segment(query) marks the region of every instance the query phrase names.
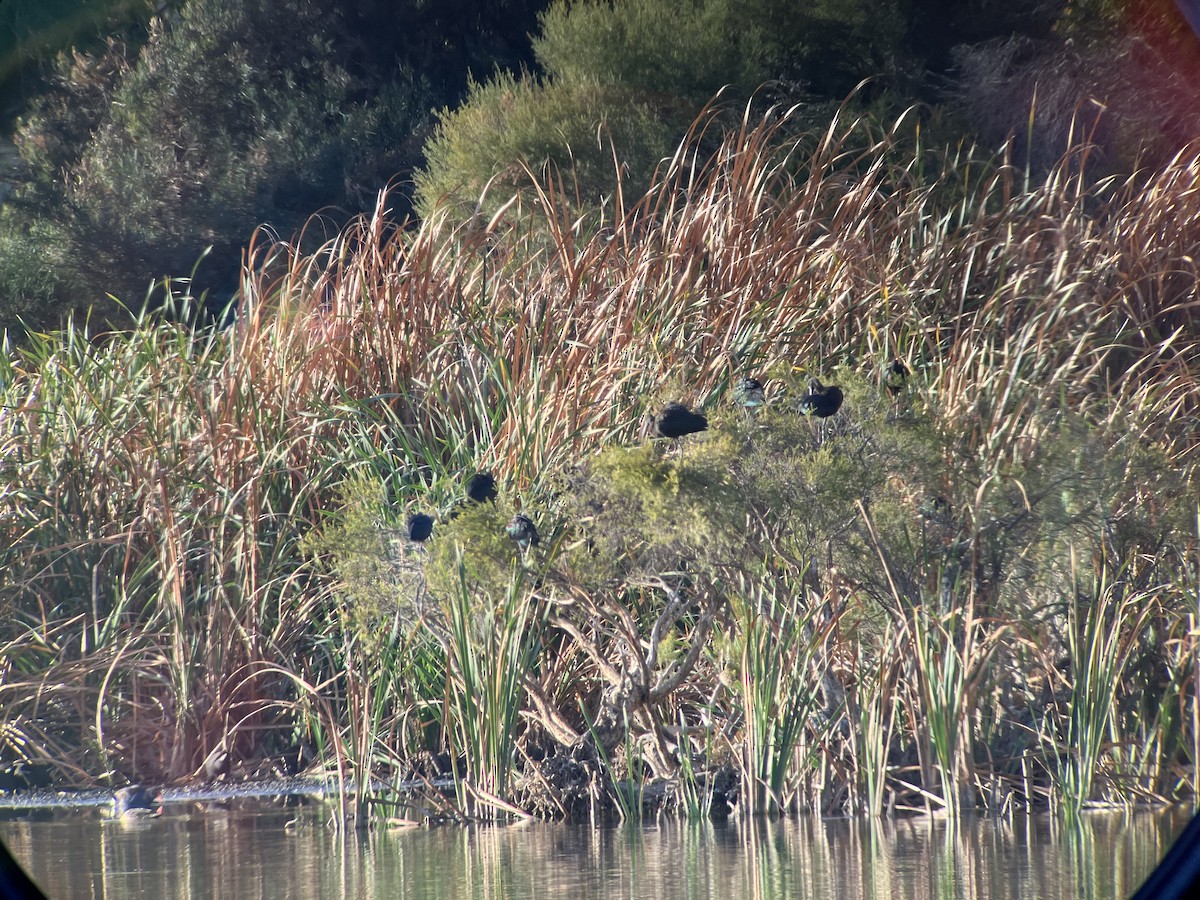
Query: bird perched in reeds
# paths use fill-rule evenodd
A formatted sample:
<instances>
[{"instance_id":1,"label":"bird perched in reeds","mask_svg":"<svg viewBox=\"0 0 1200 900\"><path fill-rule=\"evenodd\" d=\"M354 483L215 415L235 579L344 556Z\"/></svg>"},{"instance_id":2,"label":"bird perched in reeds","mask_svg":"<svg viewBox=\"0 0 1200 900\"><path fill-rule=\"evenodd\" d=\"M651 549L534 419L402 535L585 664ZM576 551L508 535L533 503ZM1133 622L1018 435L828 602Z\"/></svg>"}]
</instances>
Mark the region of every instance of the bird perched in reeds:
<instances>
[{"instance_id":1,"label":"bird perched in reeds","mask_svg":"<svg viewBox=\"0 0 1200 900\"><path fill-rule=\"evenodd\" d=\"M431 536L435 522L431 516L421 513L415 513L408 518L406 528L408 540L418 543L424 542Z\"/></svg>"},{"instance_id":2,"label":"bird perched in reeds","mask_svg":"<svg viewBox=\"0 0 1200 900\"><path fill-rule=\"evenodd\" d=\"M516 542L523 551L527 551L532 546L537 546L539 542L539 535L533 521L528 517L522 514L515 514L506 527L506 531L509 537Z\"/></svg>"},{"instance_id":3,"label":"bird perched in reeds","mask_svg":"<svg viewBox=\"0 0 1200 900\"><path fill-rule=\"evenodd\" d=\"M918 511L923 519L944 524L951 520L951 507L949 502L944 496L938 495L931 500L927 500L919 506Z\"/></svg>"},{"instance_id":4,"label":"bird perched in reeds","mask_svg":"<svg viewBox=\"0 0 1200 900\"><path fill-rule=\"evenodd\" d=\"M144 786L135 784L120 789L115 792L112 802L111 810L113 817L126 819L147 818L161 814L161 794L148 790Z\"/></svg>"},{"instance_id":5,"label":"bird perched in reeds","mask_svg":"<svg viewBox=\"0 0 1200 900\"><path fill-rule=\"evenodd\" d=\"M699 432L708 429L708 419L702 414L693 412L680 403L670 402L663 409L654 419L655 434L660 438L677 439L687 435Z\"/></svg>"},{"instance_id":6,"label":"bird perched in reeds","mask_svg":"<svg viewBox=\"0 0 1200 900\"><path fill-rule=\"evenodd\" d=\"M800 401L799 412L804 415L810 415L823 419L833 416L841 408L843 400L843 391L836 385L825 386L816 377L809 378L808 392Z\"/></svg>"},{"instance_id":7,"label":"bird perched in reeds","mask_svg":"<svg viewBox=\"0 0 1200 900\"><path fill-rule=\"evenodd\" d=\"M764 387L760 381L752 377L743 377L735 388L735 398L740 405L749 411L754 411L766 404Z\"/></svg>"},{"instance_id":8,"label":"bird perched in reeds","mask_svg":"<svg viewBox=\"0 0 1200 900\"><path fill-rule=\"evenodd\" d=\"M476 503L483 503L487 501L495 501L497 494L496 482L494 476L489 472L480 472L471 476L466 485L467 498Z\"/></svg>"},{"instance_id":9,"label":"bird perched in reeds","mask_svg":"<svg viewBox=\"0 0 1200 900\"><path fill-rule=\"evenodd\" d=\"M911 370L898 358L893 357L884 370L883 382L888 394L895 399L905 388Z\"/></svg>"}]
</instances>

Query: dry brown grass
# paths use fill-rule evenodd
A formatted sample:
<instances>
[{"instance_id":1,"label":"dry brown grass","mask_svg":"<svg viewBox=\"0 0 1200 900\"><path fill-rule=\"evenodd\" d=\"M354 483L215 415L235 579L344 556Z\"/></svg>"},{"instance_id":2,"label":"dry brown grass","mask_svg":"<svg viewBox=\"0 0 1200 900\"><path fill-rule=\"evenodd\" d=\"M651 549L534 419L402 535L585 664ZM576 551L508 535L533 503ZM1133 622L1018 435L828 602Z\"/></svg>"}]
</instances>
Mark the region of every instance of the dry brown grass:
<instances>
[{"instance_id":1,"label":"dry brown grass","mask_svg":"<svg viewBox=\"0 0 1200 900\"><path fill-rule=\"evenodd\" d=\"M1083 146L1037 184L1002 159L921 147L907 121L881 135L863 123L835 121L824 134L791 138L787 116L751 122L717 141L704 119L663 168L656 186L609 221L568 219L564 184L548 180L528 199L455 230L438 217L408 229L391 220L385 193L374 212L307 255L261 239L250 247L238 322L222 335L193 334L160 322L101 340L51 337L4 359L1 444L5 676L1 699L9 754L60 761L105 758L106 769L185 778L224 733L235 733L243 758L268 755L269 731L304 709L315 740L370 752L341 674L351 643L337 643L331 579L300 550L300 541L336 506L337 488L355 473L387 480L398 502L447 509L461 472L493 468L510 497L541 498L550 480L602 446L635 441L646 416L668 398L712 408L740 375L778 370L841 371L869 382L892 355L908 362L922 413L942 439L949 470L972 473L965 523L980 541L984 489L1045 444L1066 412L1155 448L1194 486L1200 402L1194 249L1200 237L1200 160L1189 150L1166 167L1118 182L1089 183ZM881 808L882 784L853 767L881 763L913 737L930 704L915 698L904 723L895 704L877 704L870 743L827 756ZM546 705L563 687L545 682L537 694L546 728L571 732L562 715L577 697ZM411 708L377 721L380 732L416 741ZM874 681L901 695L894 653ZM824 574L828 598L856 590L838 573ZM66 697L50 719L40 704L49 685ZM1174 603L1195 582L1182 555ZM1152 485L1113 502L1153 503ZM579 682L587 655L574 649L570 678ZM972 674L969 714L981 703ZM840 655L861 655L848 640Z\"/></svg>"}]
</instances>

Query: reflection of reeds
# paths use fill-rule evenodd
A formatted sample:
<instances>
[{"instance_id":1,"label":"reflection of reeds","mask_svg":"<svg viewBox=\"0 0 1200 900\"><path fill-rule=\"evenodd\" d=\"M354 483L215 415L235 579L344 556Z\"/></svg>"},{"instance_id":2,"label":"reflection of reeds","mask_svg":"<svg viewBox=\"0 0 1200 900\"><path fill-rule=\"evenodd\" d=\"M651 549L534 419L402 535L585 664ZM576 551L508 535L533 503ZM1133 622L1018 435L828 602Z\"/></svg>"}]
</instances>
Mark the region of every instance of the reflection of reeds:
<instances>
[{"instance_id":1,"label":"reflection of reeds","mask_svg":"<svg viewBox=\"0 0 1200 900\"><path fill-rule=\"evenodd\" d=\"M788 805L801 769L860 784L864 807L879 812L924 758L933 767L916 787L954 806L975 792L977 715L989 699L1002 749L986 764L1013 780L1037 759L1021 743L1040 726L1056 752L1083 741L1054 776L1079 805L1108 747L1136 742L1146 749L1131 767L1161 773L1196 760L1195 687L1173 674L1177 703L1192 711L1149 729L1106 711L1139 686L1120 681L1134 646L1149 660L1178 635L1148 628L1131 598L1152 602L1173 623L1195 607L1196 565L1174 523L1178 496L1195 483L1198 343L1194 315L1197 159L1183 155L1159 171L1091 187L1081 175L1082 147L1036 185L999 159L965 150L942 153L915 144L903 122L882 135L866 123L834 122L825 133L790 140L787 116L716 140L706 120L661 171L656 187L593 234L570 218L554 183L475 228L454 228L437 216L408 231L390 220L386 193L373 212L309 253L259 241L249 249L238 321L225 333L189 331L153 315L125 334L37 336L0 354L0 740L19 757L53 760L73 780L103 771L183 779L224 739L236 761L280 755L280 734L367 770L443 740L439 722L480 770L479 792L506 784L525 646L512 626L533 613L511 598L497 602L494 647L467 628L467 594L440 598L457 629L444 654L420 646L411 629L432 606L381 580L407 618L358 632L325 560L305 553L302 538L345 512L338 492L352 476L384 484L383 505L449 509L454 475L487 466L509 491L534 498L556 497L554 479L604 444L635 442L639 421L672 382L708 411L742 374L900 357L912 368L904 404L873 400L849 363L835 433L812 453L786 446L776 459L820 477L808 496L790 482L747 505L745 537L706 573L672 558L683 592L661 570L609 593L564 583L553 654L539 673L542 730L565 741L587 730L576 712L590 689L637 674L630 718L654 738L653 770L668 773L703 722L706 698L747 708L745 762L757 809ZM1058 527L1093 543L1105 628L1090 607L1065 618L1039 595L1063 578L1041 550ZM853 701L812 716L813 639L793 605L811 587L846 611L820 638L827 673L853 657L858 670L838 673ZM726 623L751 673L731 704L706 638ZM1103 450L1037 485L1066 418ZM784 418L770 382L746 453L765 446ZM1068 682L1042 647L1035 672L1019 668L1036 636L1048 644L1070 637ZM731 617L725 581L737 575L765 605L756 616ZM669 595L671 614L639 616L621 605ZM829 526L820 514L857 491L859 504ZM1157 461L1139 470L1111 462L1149 447ZM1120 468L1086 504L1078 483ZM863 731L847 744L838 729L852 711ZM709 436L718 450L732 439L715 414ZM869 488L843 484L845 471L878 475ZM883 473L876 451L885 438L898 450ZM920 467L900 455L924 441ZM736 722L737 709L721 708L711 719ZM1029 708L1047 708L1046 722L1029 723ZM792 574L777 595L776 568Z\"/></svg>"}]
</instances>

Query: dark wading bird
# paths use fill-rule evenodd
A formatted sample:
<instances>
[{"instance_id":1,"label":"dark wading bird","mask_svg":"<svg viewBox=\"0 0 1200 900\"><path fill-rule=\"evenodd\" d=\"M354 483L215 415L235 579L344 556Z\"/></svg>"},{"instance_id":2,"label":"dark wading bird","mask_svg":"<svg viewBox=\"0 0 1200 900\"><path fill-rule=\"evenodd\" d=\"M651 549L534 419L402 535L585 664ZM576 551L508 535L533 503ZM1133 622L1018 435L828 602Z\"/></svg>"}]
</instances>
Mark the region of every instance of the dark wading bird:
<instances>
[{"instance_id":1,"label":"dark wading bird","mask_svg":"<svg viewBox=\"0 0 1200 900\"><path fill-rule=\"evenodd\" d=\"M409 540L418 543L424 542L431 536L435 522L431 516L421 513L415 513L407 519L407 535Z\"/></svg>"},{"instance_id":2,"label":"dark wading bird","mask_svg":"<svg viewBox=\"0 0 1200 900\"><path fill-rule=\"evenodd\" d=\"M144 818L160 815L162 811L161 804L161 794L151 791L140 785L130 785L116 791L113 796L111 811L114 817L127 819Z\"/></svg>"},{"instance_id":3,"label":"dark wading bird","mask_svg":"<svg viewBox=\"0 0 1200 900\"><path fill-rule=\"evenodd\" d=\"M226 740L222 739L206 757L203 764L206 775L210 781L223 780L229 775L232 759L227 749Z\"/></svg>"},{"instance_id":4,"label":"dark wading bird","mask_svg":"<svg viewBox=\"0 0 1200 900\"><path fill-rule=\"evenodd\" d=\"M522 514L516 514L510 521L506 527L506 531L510 538L515 541L522 550L527 551L530 547L539 545L539 536L536 528L531 519Z\"/></svg>"},{"instance_id":5,"label":"dark wading bird","mask_svg":"<svg viewBox=\"0 0 1200 900\"><path fill-rule=\"evenodd\" d=\"M662 438L677 439L687 435L706 430L708 426L707 418L701 414L690 411L687 407L675 402L670 402L663 409L654 419L655 435Z\"/></svg>"},{"instance_id":6,"label":"dark wading bird","mask_svg":"<svg viewBox=\"0 0 1200 900\"><path fill-rule=\"evenodd\" d=\"M764 387L760 381L752 377L743 377L735 388L735 398L739 404L749 412L754 412L766 403Z\"/></svg>"},{"instance_id":7,"label":"dark wading bird","mask_svg":"<svg viewBox=\"0 0 1200 900\"><path fill-rule=\"evenodd\" d=\"M825 386L815 377L809 379L808 392L800 401L799 412L804 415L812 415L822 419L833 416L841 407L843 400L843 394L840 388L834 385Z\"/></svg>"},{"instance_id":8,"label":"dark wading bird","mask_svg":"<svg viewBox=\"0 0 1200 900\"><path fill-rule=\"evenodd\" d=\"M479 472L470 477L466 486L466 492L469 499L476 503L483 503L487 501L495 501L497 494L496 482L494 476L489 472Z\"/></svg>"},{"instance_id":9,"label":"dark wading bird","mask_svg":"<svg viewBox=\"0 0 1200 900\"><path fill-rule=\"evenodd\" d=\"M884 370L884 385L889 395L893 398L898 397L903 391L910 373L909 369L900 359L893 357Z\"/></svg>"}]
</instances>

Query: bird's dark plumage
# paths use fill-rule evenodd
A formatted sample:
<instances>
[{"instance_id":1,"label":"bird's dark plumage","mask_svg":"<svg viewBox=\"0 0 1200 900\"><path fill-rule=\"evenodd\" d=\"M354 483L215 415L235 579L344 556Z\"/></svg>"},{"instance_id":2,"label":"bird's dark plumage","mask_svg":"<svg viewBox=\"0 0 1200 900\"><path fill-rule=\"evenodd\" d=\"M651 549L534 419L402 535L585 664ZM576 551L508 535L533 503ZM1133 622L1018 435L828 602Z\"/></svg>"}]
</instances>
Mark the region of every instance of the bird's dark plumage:
<instances>
[{"instance_id":1,"label":"bird's dark plumage","mask_svg":"<svg viewBox=\"0 0 1200 900\"><path fill-rule=\"evenodd\" d=\"M476 503L481 503L495 500L497 496L496 482L494 476L489 472L481 472L473 475L468 481L466 487L466 492L469 499Z\"/></svg>"},{"instance_id":2,"label":"bird's dark plumage","mask_svg":"<svg viewBox=\"0 0 1200 900\"><path fill-rule=\"evenodd\" d=\"M415 513L407 519L407 535L409 540L418 543L423 542L431 536L435 522L431 516L421 513Z\"/></svg>"},{"instance_id":3,"label":"bird's dark plumage","mask_svg":"<svg viewBox=\"0 0 1200 900\"><path fill-rule=\"evenodd\" d=\"M843 401L843 394L839 386L831 385L826 387L817 378L809 378L809 393L801 399L799 410L801 414L825 418L832 416L840 409Z\"/></svg>"},{"instance_id":4,"label":"bird's dark plumage","mask_svg":"<svg viewBox=\"0 0 1200 900\"><path fill-rule=\"evenodd\" d=\"M660 437L673 439L706 430L708 426L707 418L701 414L692 412L681 404L672 402L667 404L654 420L656 434Z\"/></svg>"},{"instance_id":5,"label":"bird's dark plumage","mask_svg":"<svg viewBox=\"0 0 1200 900\"><path fill-rule=\"evenodd\" d=\"M748 409L754 409L765 405L765 392L762 383L753 377L746 377L741 379L735 390L735 397L742 406Z\"/></svg>"},{"instance_id":6,"label":"bird's dark plumage","mask_svg":"<svg viewBox=\"0 0 1200 900\"><path fill-rule=\"evenodd\" d=\"M511 519L506 528L507 534L524 550L539 544L539 536L536 528L531 519L522 514L517 514Z\"/></svg>"},{"instance_id":7,"label":"bird's dark plumage","mask_svg":"<svg viewBox=\"0 0 1200 900\"><path fill-rule=\"evenodd\" d=\"M214 781L224 778L230 772L231 757L226 748L225 742L221 741L208 755L204 761L205 773L210 780Z\"/></svg>"},{"instance_id":8,"label":"bird's dark plumage","mask_svg":"<svg viewBox=\"0 0 1200 900\"><path fill-rule=\"evenodd\" d=\"M884 384L890 396L895 397L904 389L910 370L899 358L892 358L884 371Z\"/></svg>"},{"instance_id":9,"label":"bird's dark plumage","mask_svg":"<svg viewBox=\"0 0 1200 900\"><path fill-rule=\"evenodd\" d=\"M161 813L160 796L140 785L130 785L115 792L112 803L112 814L116 817L134 818L154 816Z\"/></svg>"}]
</instances>

